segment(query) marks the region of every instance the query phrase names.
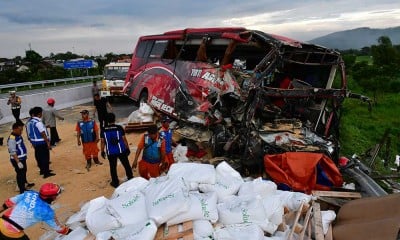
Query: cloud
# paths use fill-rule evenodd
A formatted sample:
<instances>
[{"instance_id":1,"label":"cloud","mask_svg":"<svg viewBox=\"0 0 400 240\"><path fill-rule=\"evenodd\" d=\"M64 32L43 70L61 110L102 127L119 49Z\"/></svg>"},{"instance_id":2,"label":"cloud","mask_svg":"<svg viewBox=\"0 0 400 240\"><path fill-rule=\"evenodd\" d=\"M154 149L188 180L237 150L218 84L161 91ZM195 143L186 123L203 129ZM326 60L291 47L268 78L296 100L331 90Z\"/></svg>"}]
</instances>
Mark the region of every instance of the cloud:
<instances>
[{"instance_id":1,"label":"cloud","mask_svg":"<svg viewBox=\"0 0 400 240\"><path fill-rule=\"evenodd\" d=\"M337 31L361 27L384 28L399 25L400 19L400 7L398 1L386 0L377 1L367 0L338 0L334 1L330 0L319 1L313 0L294 1L288 0L255 0L251 1L227 0L205 0L201 1L191 0L170 0L166 1L150 0L88 0L82 1L72 0L68 1L38 0L27 2L23 0L0 1L0 57L13 57L17 55L23 55L26 48L31 42L32 49L39 52L42 56L46 56L50 53L64 52L74 50L79 54L104 54L109 52L120 53L131 53L138 37L142 35L156 34L171 30L195 27L239 26L282 35L304 41Z\"/></svg>"}]
</instances>

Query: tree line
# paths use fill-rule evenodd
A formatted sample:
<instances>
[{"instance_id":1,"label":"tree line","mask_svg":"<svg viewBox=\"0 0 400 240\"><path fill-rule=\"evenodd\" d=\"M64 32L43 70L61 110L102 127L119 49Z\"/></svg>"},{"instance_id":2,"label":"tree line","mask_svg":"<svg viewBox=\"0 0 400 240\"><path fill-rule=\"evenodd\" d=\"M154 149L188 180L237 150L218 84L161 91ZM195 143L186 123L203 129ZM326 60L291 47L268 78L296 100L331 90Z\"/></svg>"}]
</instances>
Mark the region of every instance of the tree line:
<instances>
[{"instance_id":1,"label":"tree line","mask_svg":"<svg viewBox=\"0 0 400 240\"><path fill-rule=\"evenodd\" d=\"M3 59L4 62L12 62L9 67L5 67L0 73L0 84L8 84L31 81L49 80L54 79L67 78L72 76L75 77L90 75L90 76L99 75L103 73L104 66L108 63L123 58L130 58L130 56L126 54L120 54L108 53L103 56L83 56L75 54L71 52L61 53L56 54L52 53L47 57L42 57L40 54L33 50L27 50L25 53L25 57L18 56L13 59ZM97 62L97 67L88 69L77 69L67 70L63 68L63 62L78 58L82 58L86 60L93 60ZM26 68L22 69L18 67L25 66Z\"/></svg>"},{"instance_id":2,"label":"tree line","mask_svg":"<svg viewBox=\"0 0 400 240\"><path fill-rule=\"evenodd\" d=\"M353 50L342 51L342 54L346 69L347 76L349 77L349 84L351 89L361 90L373 94L374 101L377 102L377 96L381 93L396 93L400 92L400 45L393 45L391 39L386 36L382 36L377 39L378 44L369 47L365 47L360 50ZM360 56L367 56L371 59L362 58Z\"/></svg>"}]
</instances>

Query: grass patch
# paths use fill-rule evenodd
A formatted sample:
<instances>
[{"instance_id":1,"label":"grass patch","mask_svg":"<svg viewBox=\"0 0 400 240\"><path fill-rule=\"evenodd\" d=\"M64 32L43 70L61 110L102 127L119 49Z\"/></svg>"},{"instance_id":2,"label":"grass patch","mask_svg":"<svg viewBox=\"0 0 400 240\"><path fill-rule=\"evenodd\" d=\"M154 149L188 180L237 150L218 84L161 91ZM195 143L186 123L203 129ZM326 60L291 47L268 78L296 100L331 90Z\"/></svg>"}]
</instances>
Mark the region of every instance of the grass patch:
<instances>
[{"instance_id":1,"label":"grass patch","mask_svg":"<svg viewBox=\"0 0 400 240\"><path fill-rule=\"evenodd\" d=\"M373 56L357 56L355 61L356 63L360 62L364 62L363 61L368 63L368 65L372 65L373 64L372 57Z\"/></svg>"},{"instance_id":2,"label":"grass patch","mask_svg":"<svg viewBox=\"0 0 400 240\"><path fill-rule=\"evenodd\" d=\"M384 135L386 129L390 129L389 135L390 141L390 151L388 159L390 164L389 167L393 167L393 164L396 154L400 154L400 103L400 94L385 94L378 97L378 103L372 106L372 111L368 111L368 104L352 99L346 99L343 106L342 116L340 130L341 155L348 156L355 154L362 156L369 151L367 149L372 149L380 142ZM385 157L386 145L381 148L376 161L377 164L376 169L383 171L381 162Z\"/></svg>"}]
</instances>

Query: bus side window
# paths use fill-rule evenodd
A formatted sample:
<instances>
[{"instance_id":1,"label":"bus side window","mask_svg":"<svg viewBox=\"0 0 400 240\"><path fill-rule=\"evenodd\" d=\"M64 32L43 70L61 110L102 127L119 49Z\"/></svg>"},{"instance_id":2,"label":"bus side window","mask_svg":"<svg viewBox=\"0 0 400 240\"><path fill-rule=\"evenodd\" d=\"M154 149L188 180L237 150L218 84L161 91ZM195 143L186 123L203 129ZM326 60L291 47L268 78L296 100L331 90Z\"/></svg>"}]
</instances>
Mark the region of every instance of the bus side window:
<instances>
[{"instance_id":1,"label":"bus side window","mask_svg":"<svg viewBox=\"0 0 400 240\"><path fill-rule=\"evenodd\" d=\"M150 53L149 58L156 58L160 59L163 54L168 44L168 41L166 40L161 40L159 41L155 41L155 42Z\"/></svg>"},{"instance_id":2,"label":"bus side window","mask_svg":"<svg viewBox=\"0 0 400 240\"><path fill-rule=\"evenodd\" d=\"M175 41L171 40L167 42L169 43L168 44L167 47L166 47L162 57L164 59L175 59L177 56L178 52L175 45Z\"/></svg>"},{"instance_id":3,"label":"bus side window","mask_svg":"<svg viewBox=\"0 0 400 240\"><path fill-rule=\"evenodd\" d=\"M135 56L139 58L147 58L149 54L154 41L152 40L148 41L143 41L139 43L137 47Z\"/></svg>"}]
</instances>

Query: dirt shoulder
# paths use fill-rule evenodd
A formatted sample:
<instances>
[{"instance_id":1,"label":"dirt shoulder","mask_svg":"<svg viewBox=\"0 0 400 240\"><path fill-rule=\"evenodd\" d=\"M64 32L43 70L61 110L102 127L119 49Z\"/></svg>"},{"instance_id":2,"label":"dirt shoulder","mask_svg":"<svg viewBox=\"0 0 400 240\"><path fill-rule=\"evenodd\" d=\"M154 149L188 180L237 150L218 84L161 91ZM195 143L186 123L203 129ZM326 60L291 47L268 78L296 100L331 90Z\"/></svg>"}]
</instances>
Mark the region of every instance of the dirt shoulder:
<instances>
[{"instance_id":1,"label":"dirt shoulder","mask_svg":"<svg viewBox=\"0 0 400 240\"><path fill-rule=\"evenodd\" d=\"M23 134L28 150L28 161L27 159L28 170L27 177L29 182L34 182L36 185L32 188L37 191L44 182L53 182L61 185L65 190L53 205L56 209L56 213L61 222L65 222L67 218L79 209L87 201L100 196L110 197L114 190L109 184L111 180L109 170L109 165L107 159L99 159L105 164L97 166L95 164L88 173L85 168L85 161L82 152L82 147L77 145L76 138L75 127L76 121L80 119L80 111L88 106L78 106L59 111L65 117L65 121L58 121L57 126L60 137L62 140L50 153L51 159L51 163L50 167L57 175L46 179L43 179L39 172L34 156L34 150L27 141L25 130ZM9 156L7 148L6 141L11 131L11 123L0 126L0 136L4 138L4 144L0 148L0 202L2 202L7 198L19 194L16 190L16 174L9 160ZM31 239L37 239L49 229L46 224L42 223L34 226L25 231ZM131 164L134 158L137 141L140 135L140 131L133 133L127 133L127 137L132 153L129 157ZM121 180L125 178L125 172L122 165L118 164L118 174ZM126 119L117 119L117 121L123 122ZM138 176L137 171L133 175Z\"/></svg>"}]
</instances>

